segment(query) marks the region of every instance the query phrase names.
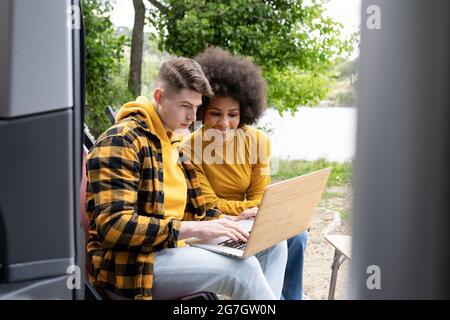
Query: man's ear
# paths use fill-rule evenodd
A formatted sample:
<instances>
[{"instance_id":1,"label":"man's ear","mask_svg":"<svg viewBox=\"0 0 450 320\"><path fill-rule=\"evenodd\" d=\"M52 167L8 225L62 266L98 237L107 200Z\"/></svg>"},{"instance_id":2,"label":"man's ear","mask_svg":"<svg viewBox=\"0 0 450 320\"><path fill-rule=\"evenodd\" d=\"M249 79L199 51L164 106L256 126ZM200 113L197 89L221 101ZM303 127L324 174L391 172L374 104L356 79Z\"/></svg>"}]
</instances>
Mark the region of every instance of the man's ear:
<instances>
[{"instance_id":1,"label":"man's ear","mask_svg":"<svg viewBox=\"0 0 450 320\"><path fill-rule=\"evenodd\" d=\"M153 96L154 100L157 104L161 104L161 103L163 99L164 90L161 88L156 88L153 93Z\"/></svg>"}]
</instances>

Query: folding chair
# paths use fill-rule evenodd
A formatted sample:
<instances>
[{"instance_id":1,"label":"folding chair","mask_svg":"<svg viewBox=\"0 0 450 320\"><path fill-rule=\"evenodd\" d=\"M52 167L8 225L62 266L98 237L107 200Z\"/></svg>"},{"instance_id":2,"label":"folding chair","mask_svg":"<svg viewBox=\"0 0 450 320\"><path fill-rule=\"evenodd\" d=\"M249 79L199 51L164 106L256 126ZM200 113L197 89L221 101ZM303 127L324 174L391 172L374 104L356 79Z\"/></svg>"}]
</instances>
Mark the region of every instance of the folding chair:
<instances>
[{"instance_id":1,"label":"folding chair","mask_svg":"<svg viewBox=\"0 0 450 320\"><path fill-rule=\"evenodd\" d=\"M107 117L111 124L114 124L115 122L115 117L116 113L111 106L106 106L104 111Z\"/></svg>"},{"instance_id":2,"label":"folding chair","mask_svg":"<svg viewBox=\"0 0 450 320\"><path fill-rule=\"evenodd\" d=\"M351 260L351 236L345 235L326 235L325 238L335 249L334 257L331 268L332 272L330 280L330 285L329 289L328 300L333 300L335 295L335 291L338 272L339 268L343 262L347 259Z\"/></svg>"}]
</instances>

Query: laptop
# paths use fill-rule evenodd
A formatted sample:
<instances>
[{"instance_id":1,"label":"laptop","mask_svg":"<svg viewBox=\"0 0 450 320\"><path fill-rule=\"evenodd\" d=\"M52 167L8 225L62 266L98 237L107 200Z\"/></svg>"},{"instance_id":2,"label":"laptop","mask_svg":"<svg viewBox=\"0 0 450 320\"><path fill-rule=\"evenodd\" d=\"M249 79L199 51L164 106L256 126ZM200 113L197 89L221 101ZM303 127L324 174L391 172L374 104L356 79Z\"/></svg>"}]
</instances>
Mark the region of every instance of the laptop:
<instances>
[{"instance_id":1,"label":"laptop","mask_svg":"<svg viewBox=\"0 0 450 320\"><path fill-rule=\"evenodd\" d=\"M254 220L242 220L238 222L251 233L246 243L241 241L235 241L227 237L222 237L206 240L202 240L195 238L191 238L186 240L189 245L242 259L249 257L282 241L290 238L306 230L309 226L316 208L321 198L331 172L330 168L324 169L293 178L269 185L265 189L257 214Z\"/></svg>"}]
</instances>

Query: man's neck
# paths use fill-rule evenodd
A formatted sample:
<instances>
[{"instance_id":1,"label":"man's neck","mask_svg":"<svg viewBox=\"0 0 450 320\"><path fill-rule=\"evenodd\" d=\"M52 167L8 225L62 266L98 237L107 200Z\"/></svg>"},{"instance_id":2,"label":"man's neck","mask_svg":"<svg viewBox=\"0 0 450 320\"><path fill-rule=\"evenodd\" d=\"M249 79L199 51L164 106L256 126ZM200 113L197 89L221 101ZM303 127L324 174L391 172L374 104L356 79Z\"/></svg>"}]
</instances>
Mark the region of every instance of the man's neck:
<instances>
[{"instance_id":1,"label":"man's neck","mask_svg":"<svg viewBox=\"0 0 450 320\"><path fill-rule=\"evenodd\" d=\"M158 105L154 99L152 99L152 104L154 105L155 109L156 112L161 121L162 125L163 124L165 132L168 133L168 132L172 132L166 125L161 115L161 113L160 108L162 107L159 103Z\"/></svg>"}]
</instances>

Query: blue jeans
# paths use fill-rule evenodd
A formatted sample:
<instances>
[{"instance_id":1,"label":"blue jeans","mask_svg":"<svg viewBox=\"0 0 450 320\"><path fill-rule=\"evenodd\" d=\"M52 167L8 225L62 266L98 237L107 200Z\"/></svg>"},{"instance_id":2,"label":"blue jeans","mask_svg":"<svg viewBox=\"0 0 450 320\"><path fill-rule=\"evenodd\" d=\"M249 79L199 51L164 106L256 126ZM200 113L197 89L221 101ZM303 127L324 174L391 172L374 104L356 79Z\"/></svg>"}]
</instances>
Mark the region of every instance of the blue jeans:
<instances>
[{"instance_id":1,"label":"blue jeans","mask_svg":"<svg viewBox=\"0 0 450 320\"><path fill-rule=\"evenodd\" d=\"M282 298L289 300L301 300L303 292L303 275L304 255L304 251L306 247L308 240L308 233L309 232L305 231L287 240L288 250L288 258L285 273L283 286L282 293Z\"/></svg>"},{"instance_id":2,"label":"blue jeans","mask_svg":"<svg viewBox=\"0 0 450 320\"><path fill-rule=\"evenodd\" d=\"M255 255L243 260L226 256L195 247L186 247L165 249L155 253L153 291L153 299L174 299L202 291L209 291L225 295L237 300L265 300L280 299L287 257L287 246L285 240Z\"/></svg>"}]
</instances>

